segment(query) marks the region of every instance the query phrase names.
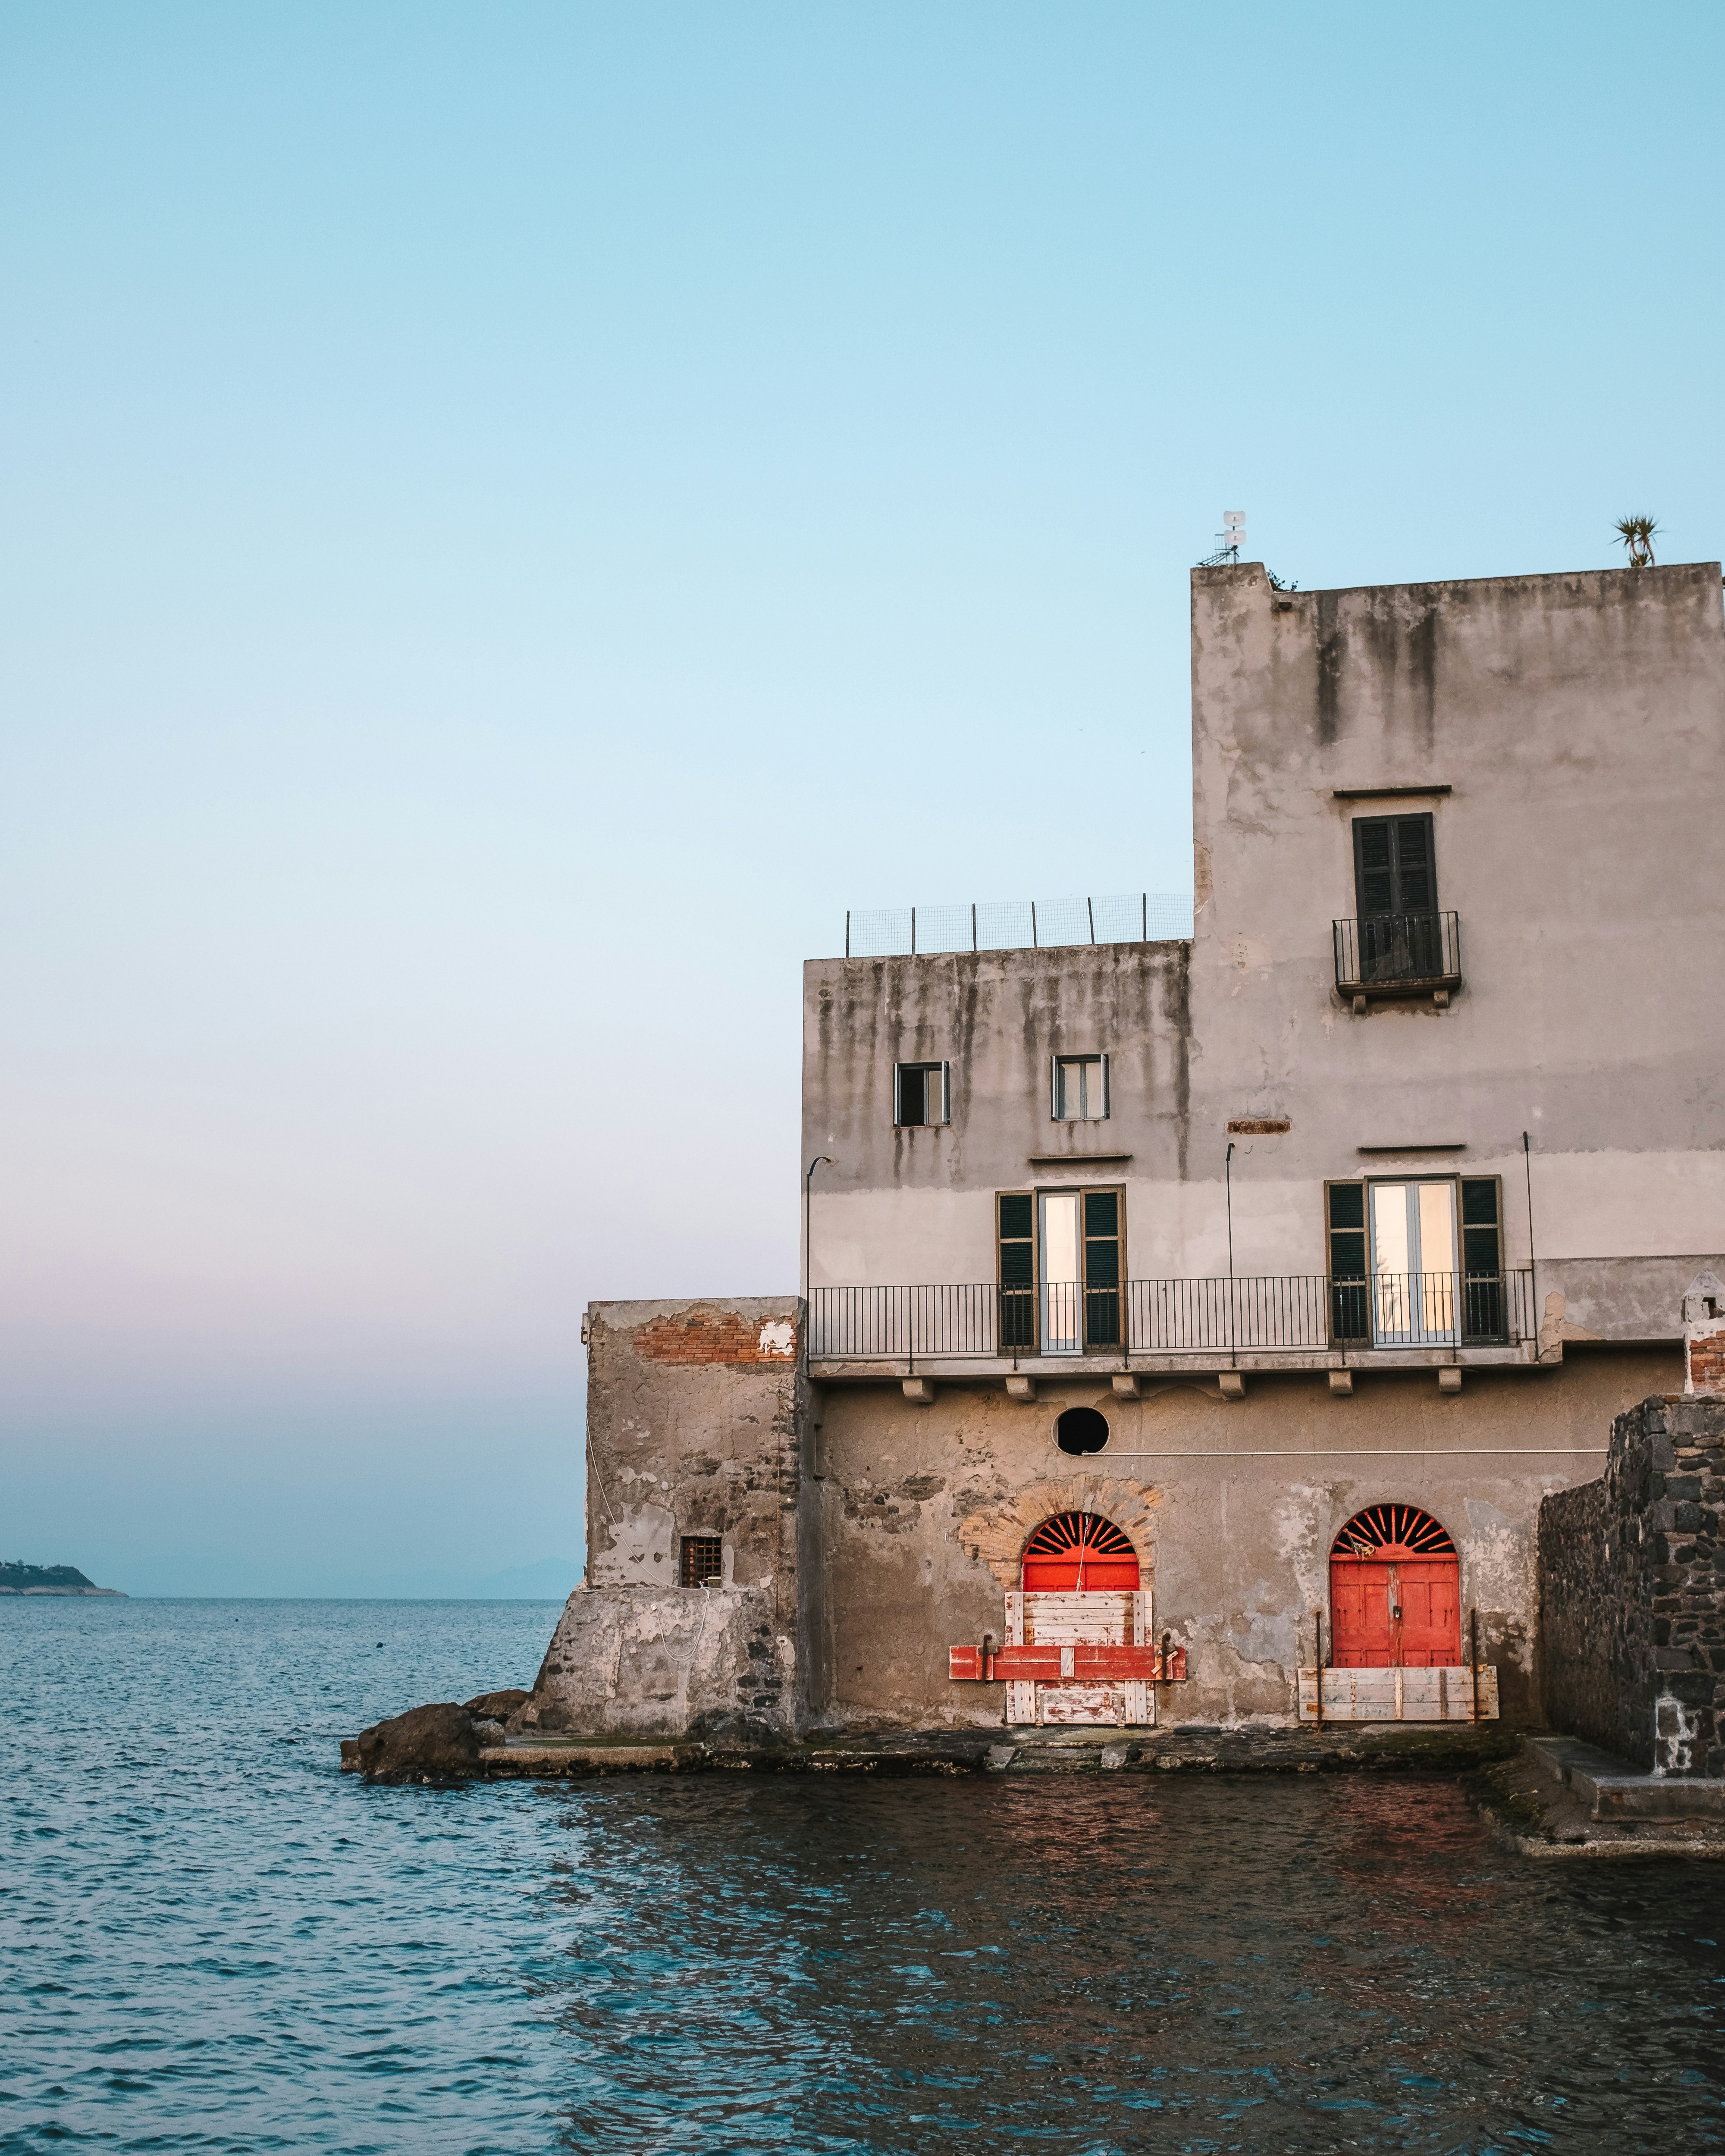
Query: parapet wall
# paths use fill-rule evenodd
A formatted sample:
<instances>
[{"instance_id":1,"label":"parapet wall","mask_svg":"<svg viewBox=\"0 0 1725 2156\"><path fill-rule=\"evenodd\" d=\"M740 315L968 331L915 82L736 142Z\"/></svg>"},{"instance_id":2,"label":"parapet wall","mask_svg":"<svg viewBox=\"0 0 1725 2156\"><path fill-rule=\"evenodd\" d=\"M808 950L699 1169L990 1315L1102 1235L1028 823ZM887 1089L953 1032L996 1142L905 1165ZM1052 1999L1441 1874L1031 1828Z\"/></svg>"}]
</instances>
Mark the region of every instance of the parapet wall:
<instances>
[{"instance_id":1,"label":"parapet wall","mask_svg":"<svg viewBox=\"0 0 1725 2156\"><path fill-rule=\"evenodd\" d=\"M1547 1716L1552 1725L1659 1774L1725 1776L1725 1399L1656 1394L1615 1419L1605 1473L1599 1481L1546 1497L1538 1515L1538 1553Z\"/></svg>"}]
</instances>

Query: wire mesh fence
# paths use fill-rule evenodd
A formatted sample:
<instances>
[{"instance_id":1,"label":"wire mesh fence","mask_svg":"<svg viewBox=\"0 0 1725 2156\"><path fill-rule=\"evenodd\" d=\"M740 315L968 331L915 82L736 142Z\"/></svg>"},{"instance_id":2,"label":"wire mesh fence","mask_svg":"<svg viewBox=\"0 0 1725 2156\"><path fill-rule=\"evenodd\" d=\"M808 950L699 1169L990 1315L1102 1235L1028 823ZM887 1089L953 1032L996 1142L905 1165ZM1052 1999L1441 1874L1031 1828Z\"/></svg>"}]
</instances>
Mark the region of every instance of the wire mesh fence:
<instances>
[{"instance_id":1,"label":"wire mesh fence","mask_svg":"<svg viewBox=\"0 0 1725 2156\"><path fill-rule=\"evenodd\" d=\"M1193 935L1193 897L1189 894L1140 893L1048 899L960 903L849 911L845 916L845 957L862 957L959 952L1070 947L1093 944L1187 940Z\"/></svg>"}]
</instances>

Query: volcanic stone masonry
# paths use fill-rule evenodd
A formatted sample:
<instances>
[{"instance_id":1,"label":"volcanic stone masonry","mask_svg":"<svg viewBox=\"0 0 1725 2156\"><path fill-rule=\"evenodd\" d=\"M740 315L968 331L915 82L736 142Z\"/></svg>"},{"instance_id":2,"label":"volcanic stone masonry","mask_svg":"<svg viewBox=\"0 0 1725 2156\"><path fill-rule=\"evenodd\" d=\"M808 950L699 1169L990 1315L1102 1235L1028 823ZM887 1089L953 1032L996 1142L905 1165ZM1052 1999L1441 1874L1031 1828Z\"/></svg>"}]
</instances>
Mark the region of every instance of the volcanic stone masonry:
<instances>
[{"instance_id":1,"label":"volcanic stone masonry","mask_svg":"<svg viewBox=\"0 0 1725 2156\"><path fill-rule=\"evenodd\" d=\"M1549 1723L1660 1774L1725 1776L1725 1399L1674 1394L1652 1397L1615 1419L1603 1478L1545 1498L1538 1517L1538 1553L1547 1711Z\"/></svg>"}]
</instances>

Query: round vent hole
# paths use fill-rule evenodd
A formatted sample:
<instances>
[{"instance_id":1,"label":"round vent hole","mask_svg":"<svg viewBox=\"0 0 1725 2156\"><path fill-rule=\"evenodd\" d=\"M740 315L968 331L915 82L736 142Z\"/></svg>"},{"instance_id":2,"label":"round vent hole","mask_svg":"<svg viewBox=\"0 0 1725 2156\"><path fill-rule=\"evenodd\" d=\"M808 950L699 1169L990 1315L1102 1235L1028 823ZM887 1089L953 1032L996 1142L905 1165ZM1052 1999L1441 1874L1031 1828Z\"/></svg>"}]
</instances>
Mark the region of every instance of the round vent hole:
<instances>
[{"instance_id":1,"label":"round vent hole","mask_svg":"<svg viewBox=\"0 0 1725 2156\"><path fill-rule=\"evenodd\" d=\"M1073 1407L1064 1411L1057 1419L1055 1428L1056 1444L1067 1455L1082 1455L1097 1453L1106 1445L1110 1427L1103 1415L1093 1407Z\"/></svg>"}]
</instances>

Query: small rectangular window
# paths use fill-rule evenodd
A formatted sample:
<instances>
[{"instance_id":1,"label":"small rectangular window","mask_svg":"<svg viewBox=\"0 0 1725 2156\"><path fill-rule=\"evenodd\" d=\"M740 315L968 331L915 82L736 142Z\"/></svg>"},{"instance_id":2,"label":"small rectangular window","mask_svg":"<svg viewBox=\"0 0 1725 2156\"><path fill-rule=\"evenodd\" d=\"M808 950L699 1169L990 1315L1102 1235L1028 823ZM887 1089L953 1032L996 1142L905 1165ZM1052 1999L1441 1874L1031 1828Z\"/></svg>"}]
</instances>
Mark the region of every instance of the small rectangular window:
<instances>
[{"instance_id":1,"label":"small rectangular window","mask_svg":"<svg viewBox=\"0 0 1725 2156\"><path fill-rule=\"evenodd\" d=\"M1051 1108L1054 1120L1102 1120L1108 1116L1108 1059L1105 1054L1057 1057L1052 1060Z\"/></svg>"},{"instance_id":2,"label":"small rectangular window","mask_svg":"<svg viewBox=\"0 0 1725 2156\"><path fill-rule=\"evenodd\" d=\"M947 1124L950 1120L950 1065L943 1061L927 1063L899 1063L895 1065L895 1124L902 1127L919 1127Z\"/></svg>"},{"instance_id":3,"label":"small rectangular window","mask_svg":"<svg viewBox=\"0 0 1725 2156\"><path fill-rule=\"evenodd\" d=\"M680 1579L683 1588L697 1588L722 1579L722 1537L716 1536L697 1535L681 1537Z\"/></svg>"}]
</instances>

